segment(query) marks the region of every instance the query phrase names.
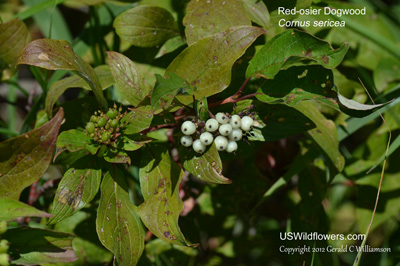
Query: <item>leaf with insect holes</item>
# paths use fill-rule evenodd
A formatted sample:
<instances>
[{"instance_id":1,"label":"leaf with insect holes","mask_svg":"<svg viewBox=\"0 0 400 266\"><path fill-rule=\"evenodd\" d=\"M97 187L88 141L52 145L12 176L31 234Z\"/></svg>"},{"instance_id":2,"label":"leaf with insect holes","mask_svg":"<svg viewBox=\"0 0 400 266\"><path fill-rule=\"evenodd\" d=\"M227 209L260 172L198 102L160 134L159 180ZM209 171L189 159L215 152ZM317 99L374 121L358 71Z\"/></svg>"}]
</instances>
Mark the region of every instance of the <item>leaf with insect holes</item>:
<instances>
[{"instance_id":1,"label":"leaf with insect holes","mask_svg":"<svg viewBox=\"0 0 400 266\"><path fill-rule=\"evenodd\" d=\"M179 185L184 174L182 170L176 163L171 160L168 150L163 146L159 146L149 145L149 149L145 151L144 155L141 160L139 173L141 189L145 201L139 207L139 213L143 222L152 233L161 239L169 243L185 246L196 246L187 241L181 231L178 224L179 215L183 209L183 203L179 195Z\"/></svg>"},{"instance_id":2,"label":"leaf with insect holes","mask_svg":"<svg viewBox=\"0 0 400 266\"><path fill-rule=\"evenodd\" d=\"M205 38L198 41L181 52L172 62L167 68L166 73L173 73L188 81L190 86L197 88L194 94L197 100L209 96L219 93L228 87L231 81L231 69L236 60L244 54L246 50L260 35L265 33L264 29L248 26L231 27L225 31ZM178 100L186 104L193 101L192 96L178 96Z\"/></svg>"},{"instance_id":3,"label":"leaf with insect holes","mask_svg":"<svg viewBox=\"0 0 400 266\"><path fill-rule=\"evenodd\" d=\"M18 199L22 190L32 184L43 175L49 165L51 160L59 129L64 116L62 107L52 120L40 127L24 134L10 139L0 143L0 197L5 197L14 199Z\"/></svg>"},{"instance_id":4,"label":"leaf with insect holes","mask_svg":"<svg viewBox=\"0 0 400 266\"><path fill-rule=\"evenodd\" d=\"M114 21L113 25L118 35L124 40L133 45L140 47L152 47L163 44L167 40L179 34L178 25L169 11L163 8L154 6L147 6L143 5L128 10L119 15Z\"/></svg>"},{"instance_id":5,"label":"leaf with insect holes","mask_svg":"<svg viewBox=\"0 0 400 266\"><path fill-rule=\"evenodd\" d=\"M250 62L246 72L246 77L256 76L271 79L281 70L283 66L287 67L296 63L301 60L310 60L316 64L319 64L328 69L338 66L343 59L349 48L349 43L343 43L338 49L334 49L325 41L319 39L308 33L291 29L292 30L287 30L277 35L265 44L256 54Z\"/></svg>"},{"instance_id":6,"label":"leaf with insect holes","mask_svg":"<svg viewBox=\"0 0 400 266\"><path fill-rule=\"evenodd\" d=\"M185 27L185 33L187 40L189 46L200 40L212 35L226 31L228 28L238 26L251 26L251 20L245 15L246 11L241 0L213 0L211 1L190 1L187 6L186 10L186 14L183 20L183 23Z\"/></svg>"},{"instance_id":7,"label":"leaf with insect holes","mask_svg":"<svg viewBox=\"0 0 400 266\"><path fill-rule=\"evenodd\" d=\"M53 106L61 95L69 88L82 88L87 90L91 89L88 83L81 78L77 76L71 76L54 82L47 93L46 98L45 107L48 117L52 115ZM105 65L102 65L95 68L94 67L94 71L97 76L99 80L100 86L102 90L106 89L114 84L114 79L111 73L109 66Z\"/></svg>"},{"instance_id":8,"label":"leaf with insect holes","mask_svg":"<svg viewBox=\"0 0 400 266\"><path fill-rule=\"evenodd\" d=\"M71 44L64 40L40 39L31 42L23 48L16 64L24 64L31 65L51 70L63 69L72 71L87 82L94 94L101 107L105 110L108 105L106 100L103 95L99 80L95 72L91 66L80 58L73 50Z\"/></svg>"},{"instance_id":9,"label":"leaf with insect holes","mask_svg":"<svg viewBox=\"0 0 400 266\"><path fill-rule=\"evenodd\" d=\"M51 212L54 216L49 220L49 224L55 224L73 215L88 204L98 192L100 184L102 171L96 163L96 157L86 156L75 162L62 178L53 201L53 208Z\"/></svg>"},{"instance_id":10,"label":"leaf with insect holes","mask_svg":"<svg viewBox=\"0 0 400 266\"><path fill-rule=\"evenodd\" d=\"M16 65L19 54L28 41L29 33L27 28L24 22L17 18L9 21L5 23L1 23L0 26L0 77L2 81L10 79L16 71Z\"/></svg>"},{"instance_id":11,"label":"leaf with insect holes","mask_svg":"<svg viewBox=\"0 0 400 266\"><path fill-rule=\"evenodd\" d=\"M212 183L223 184L230 184L232 181L222 175L222 163L218 152L214 143L206 150L206 152L200 155L192 151L188 152L181 147L180 154L183 158L184 162L184 169L191 173L195 177L206 182Z\"/></svg>"},{"instance_id":12,"label":"leaf with insect holes","mask_svg":"<svg viewBox=\"0 0 400 266\"><path fill-rule=\"evenodd\" d=\"M96 230L101 243L114 254L115 264L120 265L136 265L144 249L144 242L145 232L138 213L137 207L130 202L128 188L124 178L124 173L117 167L113 167L105 175L101 184L101 193L96 222Z\"/></svg>"},{"instance_id":13,"label":"leaf with insect holes","mask_svg":"<svg viewBox=\"0 0 400 266\"><path fill-rule=\"evenodd\" d=\"M124 96L128 102L135 106L150 94L151 90L150 86L146 81L144 77L140 72L139 68L128 58L120 53L114 52L107 52L108 56L108 63L110 67L112 74L119 89Z\"/></svg>"},{"instance_id":14,"label":"leaf with insect holes","mask_svg":"<svg viewBox=\"0 0 400 266\"><path fill-rule=\"evenodd\" d=\"M52 215L45 212L39 210L31 206L19 201L8 198L0 198L0 209L2 210L0 213L0 221L8 221L16 219L20 217L51 217Z\"/></svg>"}]
</instances>

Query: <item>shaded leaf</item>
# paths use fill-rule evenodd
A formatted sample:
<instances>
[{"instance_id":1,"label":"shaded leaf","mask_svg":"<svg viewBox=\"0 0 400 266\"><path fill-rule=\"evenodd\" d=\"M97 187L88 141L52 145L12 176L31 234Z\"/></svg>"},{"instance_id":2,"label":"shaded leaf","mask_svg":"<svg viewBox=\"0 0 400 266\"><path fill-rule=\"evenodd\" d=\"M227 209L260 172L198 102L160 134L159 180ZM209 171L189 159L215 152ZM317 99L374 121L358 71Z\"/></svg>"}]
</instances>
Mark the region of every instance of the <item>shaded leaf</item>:
<instances>
[{"instance_id":1,"label":"shaded leaf","mask_svg":"<svg viewBox=\"0 0 400 266\"><path fill-rule=\"evenodd\" d=\"M7 198L0 198L0 221L4 221L12 220L16 219L20 217L51 217L51 215L45 212L39 210L22 202L15 200Z\"/></svg>"},{"instance_id":2,"label":"shaded leaf","mask_svg":"<svg viewBox=\"0 0 400 266\"><path fill-rule=\"evenodd\" d=\"M268 10L265 4L262 0L242 0L244 5L244 7L251 20L266 29L269 27L270 19L269 11Z\"/></svg>"},{"instance_id":3,"label":"shaded leaf","mask_svg":"<svg viewBox=\"0 0 400 266\"><path fill-rule=\"evenodd\" d=\"M32 184L43 175L50 163L53 153L54 146L56 142L58 131L62 122L64 113L62 107L52 120L40 127L24 134L0 143L0 197L6 197L18 199L22 190Z\"/></svg>"},{"instance_id":4,"label":"shaded leaf","mask_svg":"<svg viewBox=\"0 0 400 266\"><path fill-rule=\"evenodd\" d=\"M89 90L91 89L88 83L79 77L75 76L71 76L60 80L52 84L52 85L47 93L46 98L45 108L48 115L51 116L53 107L57 100L67 89L72 88L81 88ZM110 72L110 68L106 65L102 65L95 68L94 67L94 71L98 78L101 89L103 90L109 87L114 84L114 79Z\"/></svg>"},{"instance_id":5,"label":"shaded leaf","mask_svg":"<svg viewBox=\"0 0 400 266\"><path fill-rule=\"evenodd\" d=\"M51 212L54 216L49 220L49 224L55 224L73 215L88 204L94 197L97 193L99 189L101 178L101 170L95 164L93 157L84 157L73 164L71 168L66 172L62 178L53 201L53 208Z\"/></svg>"},{"instance_id":6,"label":"shaded leaf","mask_svg":"<svg viewBox=\"0 0 400 266\"><path fill-rule=\"evenodd\" d=\"M108 63L110 67L113 76L119 89L124 96L128 102L135 106L145 98L151 91L150 87L136 65L128 58L120 53L112 52L107 52L108 56Z\"/></svg>"},{"instance_id":7,"label":"shaded leaf","mask_svg":"<svg viewBox=\"0 0 400 266\"><path fill-rule=\"evenodd\" d=\"M151 47L163 44L166 40L179 34L178 26L173 17L166 9L160 7L143 5L128 10L119 15L114 21L113 25L118 35L124 40L135 46L144 47Z\"/></svg>"},{"instance_id":8,"label":"shaded leaf","mask_svg":"<svg viewBox=\"0 0 400 266\"><path fill-rule=\"evenodd\" d=\"M185 27L185 33L187 40L189 46L199 40L215 34L224 32L229 28L237 26L251 26L251 20L244 14L246 13L241 0L232 0L228 1L224 0L196 1L194 0L189 2L186 9L186 14L183 20L183 23Z\"/></svg>"},{"instance_id":9,"label":"shaded leaf","mask_svg":"<svg viewBox=\"0 0 400 266\"><path fill-rule=\"evenodd\" d=\"M20 227L22 228L11 229L1 236L10 241L10 247L8 252L13 259L13 264L32 265L42 265L46 263L66 263L75 261L77 258L74 251L73 252L72 243L73 235L65 233L43 229Z\"/></svg>"},{"instance_id":10,"label":"shaded leaf","mask_svg":"<svg viewBox=\"0 0 400 266\"><path fill-rule=\"evenodd\" d=\"M101 195L96 222L96 230L102 244L109 250L114 253L116 265L136 265L144 249L144 242L145 232L137 212L137 207L132 204L129 200L129 196L123 174L117 167L113 167L104 177L101 186Z\"/></svg>"},{"instance_id":11,"label":"shaded leaf","mask_svg":"<svg viewBox=\"0 0 400 266\"><path fill-rule=\"evenodd\" d=\"M149 146L155 148L152 150L146 150L145 156L142 159L139 174L142 194L145 200L139 207L139 213L143 222L151 232L161 239L169 243L186 246L194 246L187 241L181 231L178 224L179 215L183 208L183 203L179 195L179 186L184 173L176 163L171 160L168 150L162 146Z\"/></svg>"},{"instance_id":12,"label":"shaded leaf","mask_svg":"<svg viewBox=\"0 0 400 266\"><path fill-rule=\"evenodd\" d=\"M13 19L5 23L0 24L0 72L1 70L0 76L2 81L10 79L14 74L16 70L16 65L19 54L28 41L28 30L24 22L19 19Z\"/></svg>"},{"instance_id":13,"label":"shaded leaf","mask_svg":"<svg viewBox=\"0 0 400 266\"><path fill-rule=\"evenodd\" d=\"M222 175L222 163L218 152L214 143L206 150L206 152L200 155L192 151L188 152L182 149L180 155L183 159L183 165L185 169L189 172L195 177L206 182L221 184L228 184L232 182L231 180L227 178Z\"/></svg>"},{"instance_id":14,"label":"shaded leaf","mask_svg":"<svg viewBox=\"0 0 400 266\"><path fill-rule=\"evenodd\" d=\"M96 154L96 153L100 147L100 145L96 143L93 143L92 138L87 135L82 131L81 130L71 129L72 130L65 131L60 134L57 139L57 149L66 149L71 152L73 152L84 149L88 150L92 155Z\"/></svg>"},{"instance_id":15,"label":"shaded leaf","mask_svg":"<svg viewBox=\"0 0 400 266\"><path fill-rule=\"evenodd\" d=\"M250 62L246 72L246 77L255 76L259 77L260 76L268 79L272 79L280 71L283 66L287 67L299 60L310 60L327 68L333 68L340 64L349 47L349 43L344 43L337 49L333 49L330 44L307 33L296 30L286 30L269 41L265 45L253 58Z\"/></svg>"},{"instance_id":16,"label":"shaded leaf","mask_svg":"<svg viewBox=\"0 0 400 266\"><path fill-rule=\"evenodd\" d=\"M103 109L107 109L108 104L103 95L99 80L92 67L81 59L73 50L71 44L64 40L39 39L29 43L22 51L18 59L17 64L23 64L32 65L51 70L63 69L72 71L87 82L95 95L98 102Z\"/></svg>"},{"instance_id":17,"label":"shaded leaf","mask_svg":"<svg viewBox=\"0 0 400 266\"><path fill-rule=\"evenodd\" d=\"M224 32L200 40L191 46L187 48L177 57L173 61L167 68L166 72L172 72L176 74L189 82L192 87L196 86L197 90L194 93L197 99L210 96L220 92L227 88L231 81L231 70L232 66L237 59L242 56L248 47L253 43L256 38L265 32L263 29L255 27L244 27L233 27ZM180 96L177 98L184 103L188 103L192 101L192 97Z\"/></svg>"},{"instance_id":18,"label":"shaded leaf","mask_svg":"<svg viewBox=\"0 0 400 266\"><path fill-rule=\"evenodd\" d=\"M132 139L132 138L125 135L122 135L120 139L120 142L121 140L123 144L122 149L126 151L132 151L137 150L142 147L145 143L148 143L152 141L152 139L143 138L139 139Z\"/></svg>"},{"instance_id":19,"label":"shaded leaf","mask_svg":"<svg viewBox=\"0 0 400 266\"><path fill-rule=\"evenodd\" d=\"M141 106L133 109L128 113L121 119L121 123L125 123L125 127L123 131L124 133L125 134L135 134L140 132L150 127L152 121L154 116L153 115L153 111L150 105L145 105L147 106Z\"/></svg>"},{"instance_id":20,"label":"shaded leaf","mask_svg":"<svg viewBox=\"0 0 400 266\"><path fill-rule=\"evenodd\" d=\"M118 149L111 148L107 149L104 155L104 159L108 162L113 163L126 163L131 164L131 160L130 158L124 150Z\"/></svg>"},{"instance_id":21,"label":"shaded leaf","mask_svg":"<svg viewBox=\"0 0 400 266\"><path fill-rule=\"evenodd\" d=\"M400 61L395 59L396 58L383 58L379 61L378 65L373 73L373 79L378 91L380 92L384 91L389 84L390 83L394 81L399 80L400 74Z\"/></svg>"}]
</instances>

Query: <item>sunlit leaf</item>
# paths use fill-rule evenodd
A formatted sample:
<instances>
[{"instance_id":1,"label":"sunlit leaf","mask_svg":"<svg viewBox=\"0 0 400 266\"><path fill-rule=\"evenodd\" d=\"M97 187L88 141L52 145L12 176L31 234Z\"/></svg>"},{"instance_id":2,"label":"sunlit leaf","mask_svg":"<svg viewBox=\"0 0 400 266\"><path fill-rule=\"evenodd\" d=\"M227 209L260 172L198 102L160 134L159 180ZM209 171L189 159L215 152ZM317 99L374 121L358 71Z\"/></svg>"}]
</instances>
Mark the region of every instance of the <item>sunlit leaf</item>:
<instances>
[{"instance_id":1,"label":"sunlit leaf","mask_svg":"<svg viewBox=\"0 0 400 266\"><path fill-rule=\"evenodd\" d=\"M179 34L178 26L173 17L166 9L154 6L139 6L128 10L119 15L114 21L113 25L118 35L124 40L135 46L144 47L151 47L163 44L166 40Z\"/></svg>"},{"instance_id":2,"label":"sunlit leaf","mask_svg":"<svg viewBox=\"0 0 400 266\"><path fill-rule=\"evenodd\" d=\"M327 68L333 68L340 64L349 47L349 43L344 43L337 49L333 49L330 44L311 35L305 32L294 30L286 30L269 41L265 45L254 57L250 62L246 72L246 77L254 76L272 79L281 69L284 65L286 67L300 60L310 60Z\"/></svg>"},{"instance_id":3,"label":"sunlit leaf","mask_svg":"<svg viewBox=\"0 0 400 266\"><path fill-rule=\"evenodd\" d=\"M174 51L180 47L186 44L186 43L185 39L180 36L176 36L166 41L160 49L156 55L155 58L158 58L170 53Z\"/></svg>"},{"instance_id":4,"label":"sunlit leaf","mask_svg":"<svg viewBox=\"0 0 400 266\"><path fill-rule=\"evenodd\" d=\"M244 14L246 13L241 0L217 0L201 1L191 0L187 6L186 11L186 15L183 20L183 23L185 27L185 33L188 45L191 45L197 41L204 38L215 34L224 32L229 28L237 26L251 26L251 20Z\"/></svg>"},{"instance_id":5,"label":"sunlit leaf","mask_svg":"<svg viewBox=\"0 0 400 266\"><path fill-rule=\"evenodd\" d=\"M179 195L179 186L184 173L176 163L172 161L166 148L161 146L151 146L153 149L147 151L141 162L141 167L139 173L141 189L145 202L139 206L139 213L142 220L148 229L158 237L167 242L174 244L186 246L194 246L186 240L179 227L178 222L180 212L183 210L183 203Z\"/></svg>"},{"instance_id":6,"label":"sunlit leaf","mask_svg":"<svg viewBox=\"0 0 400 266\"><path fill-rule=\"evenodd\" d=\"M262 0L242 0L247 13L252 21L256 23L266 29L269 27L270 19L269 11L268 10L265 4Z\"/></svg>"},{"instance_id":7,"label":"sunlit leaf","mask_svg":"<svg viewBox=\"0 0 400 266\"><path fill-rule=\"evenodd\" d=\"M135 134L140 132L150 127L152 121L154 116L153 115L153 110L150 105L145 105L147 106L141 106L134 109L133 109L128 113L121 119L121 123L125 124L124 134Z\"/></svg>"},{"instance_id":8,"label":"sunlit leaf","mask_svg":"<svg viewBox=\"0 0 400 266\"><path fill-rule=\"evenodd\" d=\"M135 106L145 98L151 91L150 87L143 76L140 72L136 65L128 58L120 53L112 52L107 52L108 56L108 62L113 76L119 89L124 96L128 102Z\"/></svg>"},{"instance_id":9,"label":"sunlit leaf","mask_svg":"<svg viewBox=\"0 0 400 266\"><path fill-rule=\"evenodd\" d=\"M98 191L101 179L101 170L95 163L94 157L84 157L73 164L71 168L64 174L58 187L53 203L53 208L51 212L54 216L49 220L49 224L57 223L73 215L88 204L94 197Z\"/></svg>"},{"instance_id":10,"label":"sunlit leaf","mask_svg":"<svg viewBox=\"0 0 400 266\"><path fill-rule=\"evenodd\" d=\"M85 80L89 85L96 97L100 105L103 109L107 109L107 102L103 95L99 80L96 74L91 66L80 58L73 50L71 44L64 40L39 39L29 43L22 51L18 59L17 64L23 64L32 65L51 70L63 69L72 71Z\"/></svg>"},{"instance_id":11,"label":"sunlit leaf","mask_svg":"<svg viewBox=\"0 0 400 266\"><path fill-rule=\"evenodd\" d=\"M28 30L24 22L19 19L13 19L5 23L0 24L0 72L1 70L0 76L1 80L7 80L11 78L14 74L16 70L16 65L19 53L28 41Z\"/></svg>"},{"instance_id":12,"label":"sunlit leaf","mask_svg":"<svg viewBox=\"0 0 400 266\"><path fill-rule=\"evenodd\" d=\"M75 261L77 258L73 249L72 246L73 235L65 233L42 229L21 227L19 228L9 230L1 237L10 241L10 247L8 253L14 258L13 263L20 265L42 265L48 263L69 263Z\"/></svg>"},{"instance_id":13,"label":"sunlit leaf","mask_svg":"<svg viewBox=\"0 0 400 266\"><path fill-rule=\"evenodd\" d=\"M262 28L243 26L241 27L233 27L224 32L202 39L184 50L169 66L166 71L174 73L188 81L191 86L197 88L194 94L199 99L213 95L222 91L229 86L231 79L231 69L233 64L239 57L243 55L246 50L255 40L259 36L265 32ZM188 96L179 96L178 99L184 103L188 103L192 101L192 97Z\"/></svg>"},{"instance_id":14,"label":"sunlit leaf","mask_svg":"<svg viewBox=\"0 0 400 266\"><path fill-rule=\"evenodd\" d=\"M96 154L96 153L100 147L100 145L96 143L93 143L92 138L84 133L83 131L75 129L70 129L72 130L65 131L60 134L57 139L57 144L56 142L57 149L66 149L71 152L73 152L84 149L88 150L91 154Z\"/></svg>"},{"instance_id":15,"label":"sunlit leaf","mask_svg":"<svg viewBox=\"0 0 400 266\"><path fill-rule=\"evenodd\" d=\"M67 89L72 88L81 88L89 90L91 89L88 83L79 77L75 76L72 76L67 78L62 79L52 84L52 85L47 93L46 100L46 111L49 116L51 116L53 107L57 100ZM99 80L100 86L103 90L109 87L114 84L114 79L110 72L110 68L106 65L102 65L94 68L94 72L95 72Z\"/></svg>"},{"instance_id":16,"label":"sunlit leaf","mask_svg":"<svg viewBox=\"0 0 400 266\"><path fill-rule=\"evenodd\" d=\"M6 197L14 199L18 199L22 190L33 183L43 175L51 161L54 147L56 142L57 136L64 114L63 109L60 109L53 119L39 128L33 130L20 136L8 140L0 143L0 197Z\"/></svg>"},{"instance_id":17,"label":"sunlit leaf","mask_svg":"<svg viewBox=\"0 0 400 266\"><path fill-rule=\"evenodd\" d=\"M114 253L116 265L136 265L144 249L144 242L145 232L139 216L137 212L137 207L130 202L126 183L122 172L117 167L113 167L104 177L101 186L101 195L96 222L96 227L97 233L102 244L109 250Z\"/></svg>"},{"instance_id":18,"label":"sunlit leaf","mask_svg":"<svg viewBox=\"0 0 400 266\"><path fill-rule=\"evenodd\" d=\"M7 198L0 198L0 221L6 220L4 221L12 220L16 219L20 217L51 217L51 215L45 212L39 210L22 202L15 200Z\"/></svg>"}]
</instances>

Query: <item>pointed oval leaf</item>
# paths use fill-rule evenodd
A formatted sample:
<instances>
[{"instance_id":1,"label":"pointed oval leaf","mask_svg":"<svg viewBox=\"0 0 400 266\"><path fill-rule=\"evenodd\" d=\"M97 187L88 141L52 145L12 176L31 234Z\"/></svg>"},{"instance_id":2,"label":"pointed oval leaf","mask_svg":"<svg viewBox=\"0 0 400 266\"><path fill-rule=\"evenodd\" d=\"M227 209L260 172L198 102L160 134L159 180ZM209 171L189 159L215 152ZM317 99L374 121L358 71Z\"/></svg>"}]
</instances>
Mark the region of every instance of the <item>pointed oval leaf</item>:
<instances>
[{"instance_id":1,"label":"pointed oval leaf","mask_svg":"<svg viewBox=\"0 0 400 266\"><path fill-rule=\"evenodd\" d=\"M105 176L101 184L101 194L96 223L96 230L102 244L109 250L114 253L115 261L116 265L136 265L144 249L144 242L145 232L139 216L137 212L137 207L130 202L126 183L122 172L117 167L113 167Z\"/></svg>"},{"instance_id":2,"label":"pointed oval leaf","mask_svg":"<svg viewBox=\"0 0 400 266\"><path fill-rule=\"evenodd\" d=\"M51 161L52 156L58 133L64 115L63 108L60 109L54 118L39 128L33 130L22 135L0 143L0 197L6 197L18 199L22 190L33 183L43 175Z\"/></svg>"},{"instance_id":3,"label":"pointed oval leaf","mask_svg":"<svg viewBox=\"0 0 400 266\"><path fill-rule=\"evenodd\" d=\"M101 178L101 169L95 165L95 161L93 157L87 156L74 163L70 169L63 176L59 185L53 202L53 208L51 212L54 216L49 220L49 224L55 224L73 215L88 204L92 200L99 190Z\"/></svg>"},{"instance_id":4,"label":"pointed oval leaf","mask_svg":"<svg viewBox=\"0 0 400 266\"><path fill-rule=\"evenodd\" d=\"M82 88L87 90L91 89L88 83L81 78L77 76L72 76L60 80L52 84L52 85L47 93L46 97L45 108L48 116L51 116L53 107L57 100L67 89L72 88ZM94 71L97 76L98 77L101 89L103 90L109 87L115 83L114 79L111 73L109 66L105 65L102 65L95 68L94 67Z\"/></svg>"},{"instance_id":5,"label":"pointed oval leaf","mask_svg":"<svg viewBox=\"0 0 400 266\"><path fill-rule=\"evenodd\" d=\"M188 81L191 86L196 86L197 90L194 93L197 99L210 96L220 92L227 88L231 80L231 69L234 63L239 57L243 55L246 50L255 40L259 36L265 33L264 29L253 27L242 26L230 28L226 31L200 40L186 49L177 57L173 61L168 67L166 72L172 72ZM188 103L192 101L192 97L184 96L179 96L178 99L184 103Z\"/></svg>"},{"instance_id":6,"label":"pointed oval leaf","mask_svg":"<svg viewBox=\"0 0 400 266\"><path fill-rule=\"evenodd\" d=\"M269 11L268 10L264 2L260 0L243 0L244 6L245 9L251 20L266 29L269 27L270 19Z\"/></svg>"},{"instance_id":7,"label":"pointed oval leaf","mask_svg":"<svg viewBox=\"0 0 400 266\"><path fill-rule=\"evenodd\" d=\"M119 53L115 52L107 52L108 56L108 63L110 67L113 76L121 92L124 96L128 102L135 106L145 98L151 91L150 87L138 68L130 59L123 55Z\"/></svg>"},{"instance_id":8,"label":"pointed oval leaf","mask_svg":"<svg viewBox=\"0 0 400 266\"><path fill-rule=\"evenodd\" d=\"M230 184L232 181L222 175L222 163L218 152L214 143L208 148L206 152L200 155L196 154L192 151L191 152L183 151L179 154L183 155L184 164L184 168L194 176L199 179L209 183L226 184Z\"/></svg>"},{"instance_id":9,"label":"pointed oval leaf","mask_svg":"<svg viewBox=\"0 0 400 266\"><path fill-rule=\"evenodd\" d=\"M64 40L39 39L29 43L28 45L24 47L18 59L17 64L23 64L32 65L51 70L63 69L72 71L85 80L89 85L95 95L98 102L103 109L107 109L108 104L103 95L99 80L93 69L89 64L85 62L74 52L70 43Z\"/></svg>"},{"instance_id":10,"label":"pointed oval leaf","mask_svg":"<svg viewBox=\"0 0 400 266\"><path fill-rule=\"evenodd\" d=\"M145 105L147 106L141 106L133 109L128 113L121 119L121 123L125 123L124 134L135 134L140 132L150 127L152 121L154 116L152 107L149 105Z\"/></svg>"},{"instance_id":11,"label":"pointed oval leaf","mask_svg":"<svg viewBox=\"0 0 400 266\"><path fill-rule=\"evenodd\" d=\"M83 131L74 129L70 129L72 130L65 131L60 134L57 139L57 144L56 142L57 149L66 149L71 152L73 152L78 151L84 149L88 150L92 155L96 154L96 153L100 147L100 145L92 142L92 138L86 135Z\"/></svg>"},{"instance_id":12,"label":"pointed oval leaf","mask_svg":"<svg viewBox=\"0 0 400 266\"><path fill-rule=\"evenodd\" d=\"M124 40L135 46L142 47L151 47L163 44L167 40L179 34L178 26L170 12L164 8L153 6L147 6L143 5L128 10L119 15L114 21L113 25L118 35Z\"/></svg>"},{"instance_id":13,"label":"pointed oval leaf","mask_svg":"<svg viewBox=\"0 0 400 266\"><path fill-rule=\"evenodd\" d=\"M191 0L187 6L186 10L186 14L183 20L183 23L185 27L185 33L188 45L191 45L199 40L212 35L226 31L228 28L238 26L251 26L251 20L245 15L246 11L241 0L219 0L201 1Z\"/></svg>"},{"instance_id":14,"label":"pointed oval leaf","mask_svg":"<svg viewBox=\"0 0 400 266\"><path fill-rule=\"evenodd\" d=\"M279 72L283 65L287 66L295 62L295 60L286 63L290 59L311 60L321 65L326 68L333 68L339 65L347 51L349 47L349 43L344 43L337 49L333 49L328 42L319 39L305 32L294 30L286 30L269 41L265 45L254 57L250 62L246 72L246 77L256 76L260 76L268 79L272 79Z\"/></svg>"},{"instance_id":15,"label":"pointed oval leaf","mask_svg":"<svg viewBox=\"0 0 400 266\"><path fill-rule=\"evenodd\" d=\"M16 65L19 54L28 41L29 33L25 23L20 20L16 18L9 21L5 23L0 24L0 70L4 73L0 73L1 77L1 80L7 80L11 78L14 74L16 70Z\"/></svg>"},{"instance_id":16,"label":"pointed oval leaf","mask_svg":"<svg viewBox=\"0 0 400 266\"><path fill-rule=\"evenodd\" d=\"M161 146L157 146L152 150L157 153L157 157L154 157L153 152L148 150L142 159L139 174L142 192L145 202L139 206L139 213L143 222L151 232L161 239L169 243L186 246L194 246L187 241L181 231L178 224L179 215L183 208L183 203L179 195L179 186L184 173L177 164L172 161L166 148Z\"/></svg>"},{"instance_id":17,"label":"pointed oval leaf","mask_svg":"<svg viewBox=\"0 0 400 266\"><path fill-rule=\"evenodd\" d=\"M7 198L0 198L0 221L7 221L16 219L20 217L51 217L52 215L45 212L39 210L31 206L19 201Z\"/></svg>"}]
</instances>

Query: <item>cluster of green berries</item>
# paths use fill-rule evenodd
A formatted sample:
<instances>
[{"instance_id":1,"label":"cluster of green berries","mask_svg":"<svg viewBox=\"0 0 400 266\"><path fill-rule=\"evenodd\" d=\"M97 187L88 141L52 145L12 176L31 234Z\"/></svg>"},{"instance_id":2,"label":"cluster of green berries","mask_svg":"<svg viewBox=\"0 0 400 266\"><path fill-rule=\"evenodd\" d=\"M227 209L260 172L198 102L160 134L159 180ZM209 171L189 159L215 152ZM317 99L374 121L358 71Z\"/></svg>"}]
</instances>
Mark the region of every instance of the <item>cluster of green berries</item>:
<instances>
[{"instance_id":1,"label":"cluster of green berries","mask_svg":"<svg viewBox=\"0 0 400 266\"><path fill-rule=\"evenodd\" d=\"M192 146L193 150L198 153L202 153L206 151L206 146L210 145L214 142L218 151L226 151L230 153L234 152L238 149L237 141L241 140L245 132L251 131L254 121L252 117L246 115L242 117L236 114L231 116L220 112L216 114L215 119L213 118L208 119L205 123L201 122L196 124L191 121L186 121L181 125L181 130L184 135L180 140L181 145L188 147ZM193 136L196 132L199 138L194 140ZM200 132L196 129L200 126Z\"/></svg>"},{"instance_id":2,"label":"cluster of green berries","mask_svg":"<svg viewBox=\"0 0 400 266\"><path fill-rule=\"evenodd\" d=\"M1 239L0 242L0 266L6 266L10 265L11 259L9 255L7 253L9 246L9 242L5 239ZM7 222L5 221L0 221L0 235L6 232L7 230Z\"/></svg>"},{"instance_id":3,"label":"cluster of green berries","mask_svg":"<svg viewBox=\"0 0 400 266\"><path fill-rule=\"evenodd\" d=\"M105 144L109 145L111 144L115 146L117 141L117 139L120 134L119 132L124 125L124 124L120 122L121 118L126 114L122 112L122 108L117 109L116 105L114 103L114 107L109 109L105 114L101 111L96 111L91 117L89 123L88 121L85 127L86 133L88 135L96 141Z\"/></svg>"}]
</instances>

